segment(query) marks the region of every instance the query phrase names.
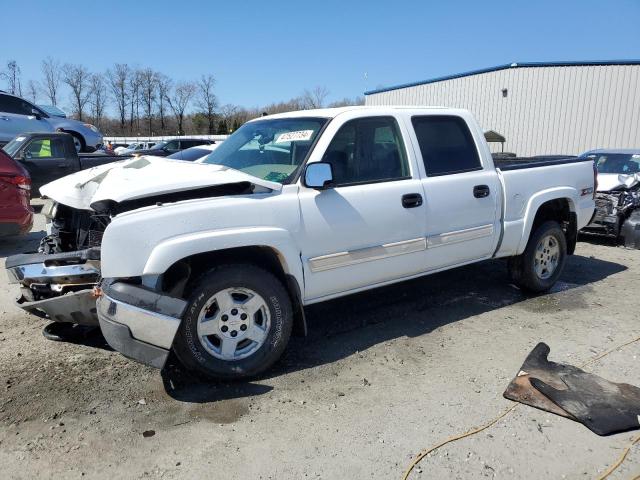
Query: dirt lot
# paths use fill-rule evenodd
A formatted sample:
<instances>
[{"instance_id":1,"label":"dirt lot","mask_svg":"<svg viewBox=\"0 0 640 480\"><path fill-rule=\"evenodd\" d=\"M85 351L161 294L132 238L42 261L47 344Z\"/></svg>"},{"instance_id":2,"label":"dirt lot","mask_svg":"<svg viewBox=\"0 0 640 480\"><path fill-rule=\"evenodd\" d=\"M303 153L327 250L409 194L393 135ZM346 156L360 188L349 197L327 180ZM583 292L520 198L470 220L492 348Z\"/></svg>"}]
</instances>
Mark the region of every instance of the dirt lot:
<instances>
[{"instance_id":1,"label":"dirt lot","mask_svg":"<svg viewBox=\"0 0 640 480\"><path fill-rule=\"evenodd\" d=\"M44 322L26 315L11 305L15 292L0 273L0 462L3 478L186 478L247 479L322 478L326 479L399 478L413 456L423 448L489 420L511 405L501 394L529 351L541 340L551 345L551 360L577 364L640 335L638 325L640 253L600 243L580 243L554 293L529 299L507 283L503 261L488 262L331 302L308 309L310 337L294 338L284 358L267 377L246 384L202 384L173 365L162 372L135 363L108 349L98 335L81 344L63 344L45 340L41 333ZM411 478L595 478L622 453L633 433L600 438L579 424L522 405L496 425L474 436L446 446L423 460ZM640 385L640 341L597 361L590 369L610 380ZM0 240L0 256L27 250L41 236L42 221L41 217L28 240ZM640 448L637 444L612 479L629 479L640 473Z\"/></svg>"}]
</instances>

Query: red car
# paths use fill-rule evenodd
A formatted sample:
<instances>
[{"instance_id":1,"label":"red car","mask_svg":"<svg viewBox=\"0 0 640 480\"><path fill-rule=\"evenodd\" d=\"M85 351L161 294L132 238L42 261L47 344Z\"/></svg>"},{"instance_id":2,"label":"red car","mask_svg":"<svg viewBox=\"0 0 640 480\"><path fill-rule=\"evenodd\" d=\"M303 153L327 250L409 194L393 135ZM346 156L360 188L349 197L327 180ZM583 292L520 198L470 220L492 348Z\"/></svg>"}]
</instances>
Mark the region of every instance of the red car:
<instances>
[{"instance_id":1,"label":"red car","mask_svg":"<svg viewBox=\"0 0 640 480\"><path fill-rule=\"evenodd\" d=\"M30 203L31 179L26 169L0 149L0 236L26 234L31 230L33 222L33 210Z\"/></svg>"}]
</instances>

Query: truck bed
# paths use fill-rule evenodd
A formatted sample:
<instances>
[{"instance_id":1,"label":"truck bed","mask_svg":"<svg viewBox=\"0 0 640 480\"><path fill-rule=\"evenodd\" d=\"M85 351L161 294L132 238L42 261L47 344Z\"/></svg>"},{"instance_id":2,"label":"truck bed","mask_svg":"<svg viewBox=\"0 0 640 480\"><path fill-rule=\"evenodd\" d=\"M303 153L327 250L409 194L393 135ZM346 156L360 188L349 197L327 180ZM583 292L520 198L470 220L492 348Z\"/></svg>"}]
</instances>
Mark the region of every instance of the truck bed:
<instances>
[{"instance_id":1,"label":"truck bed","mask_svg":"<svg viewBox=\"0 0 640 480\"><path fill-rule=\"evenodd\" d=\"M540 156L538 157L515 157L505 158L495 157L493 158L495 166L501 170L504 171L535 168L540 167L560 165L566 164L584 162L593 160L572 156Z\"/></svg>"}]
</instances>

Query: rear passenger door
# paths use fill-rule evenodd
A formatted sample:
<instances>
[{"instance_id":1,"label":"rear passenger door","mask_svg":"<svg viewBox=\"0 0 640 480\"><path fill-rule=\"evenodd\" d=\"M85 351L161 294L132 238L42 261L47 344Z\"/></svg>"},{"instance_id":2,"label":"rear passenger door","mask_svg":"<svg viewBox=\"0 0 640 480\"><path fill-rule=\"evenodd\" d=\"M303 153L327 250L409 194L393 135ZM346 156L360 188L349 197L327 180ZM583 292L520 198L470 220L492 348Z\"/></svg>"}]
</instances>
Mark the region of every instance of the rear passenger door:
<instances>
[{"instance_id":1,"label":"rear passenger door","mask_svg":"<svg viewBox=\"0 0 640 480\"><path fill-rule=\"evenodd\" d=\"M424 169L423 186L425 197L425 226L429 268L434 269L468 262L492 256L500 232L499 211L500 186L497 173L493 165L483 165L479 151L480 139L475 138L464 118L454 115L415 115L410 118L415 143L419 149L418 155Z\"/></svg>"},{"instance_id":2,"label":"rear passenger door","mask_svg":"<svg viewBox=\"0 0 640 480\"><path fill-rule=\"evenodd\" d=\"M355 118L339 126L329 125L321 140L329 137L330 143L316 146L311 160L331 163L333 172L333 184L331 188L319 191L301 185L299 191L302 225L299 241L305 273L305 299L309 301L404 277L424 270L426 242L423 233L425 208L421 201L422 186L414 169L415 159L406 148L406 130L391 116Z\"/></svg>"}]
</instances>

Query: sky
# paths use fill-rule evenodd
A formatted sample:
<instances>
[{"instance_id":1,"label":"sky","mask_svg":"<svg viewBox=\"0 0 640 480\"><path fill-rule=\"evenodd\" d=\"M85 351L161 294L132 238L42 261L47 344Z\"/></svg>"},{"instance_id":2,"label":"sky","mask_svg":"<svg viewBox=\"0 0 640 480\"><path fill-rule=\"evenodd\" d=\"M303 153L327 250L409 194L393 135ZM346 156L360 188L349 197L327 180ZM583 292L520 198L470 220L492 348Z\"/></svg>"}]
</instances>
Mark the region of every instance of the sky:
<instances>
[{"instance_id":1,"label":"sky","mask_svg":"<svg viewBox=\"0 0 640 480\"><path fill-rule=\"evenodd\" d=\"M240 0L219 2L200 0L165 1L129 0L78 1L64 0L1 0L0 67L13 58L21 66L23 87L31 79L39 79L41 59L50 56L64 63L82 63L92 71L104 71L117 62L156 69L177 80L193 80L209 72L217 78L216 92L220 103L256 107L297 96L306 88L326 86L332 100L361 95L367 90L513 62L640 59L640 0L543 0L529 1L509 0L369 1L329 0L266 1Z\"/></svg>"}]
</instances>

